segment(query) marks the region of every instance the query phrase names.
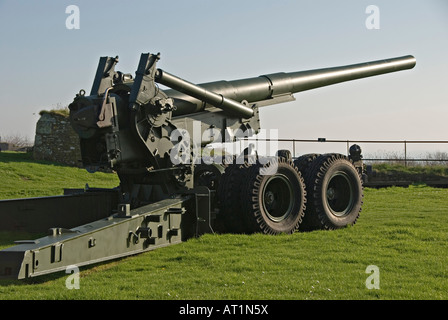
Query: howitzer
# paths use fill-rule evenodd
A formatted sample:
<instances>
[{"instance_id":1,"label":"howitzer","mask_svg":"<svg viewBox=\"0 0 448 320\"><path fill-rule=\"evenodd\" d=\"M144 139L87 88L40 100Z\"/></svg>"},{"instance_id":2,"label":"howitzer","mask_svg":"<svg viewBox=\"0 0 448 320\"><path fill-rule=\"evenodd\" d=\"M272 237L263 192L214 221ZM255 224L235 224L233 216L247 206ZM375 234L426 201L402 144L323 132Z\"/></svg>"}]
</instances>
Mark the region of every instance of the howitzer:
<instances>
[{"instance_id":1,"label":"howitzer","mask_svg":"<svg viewBox=\"0 0 448 320\"><path fill-rule=\"evenodd\" d=\"M294 93L334 84L414 68L415 57L409 56L339 67L287 73L278 73L240 80L211 82L197 85L170 74L156 67L160 54L142 54L135 77L115 70L119 57L101 57L90 94L81 89L69 107L71 124L80 137L82 163L89 170L105 168L114 170L121 180L116 193L110 193L118 208L104 213L104 217L90 221L80 226L62 225L50 228L49 235L40 239L24 242L0 252L0 277L26 278L63 270L71 265L81 266L141 252L173 244L207 232L231 232L275 234L317 229L338 229L355 223L361 210L363 198L361 149L355 145L351 147L349 155L333 154L308 154L295 158L286 150L279 150L275 156L263 158L257 155L251 157L246 149L239 158L230 157L230 161L205 162L193 152L212 142L231 142L238 138L237 131L247 137L260 132L259 107L295 100ZM82 201L73 210L83 212ZM160 89L159 84L169 88Z\"/></svg>"}]
</instances>

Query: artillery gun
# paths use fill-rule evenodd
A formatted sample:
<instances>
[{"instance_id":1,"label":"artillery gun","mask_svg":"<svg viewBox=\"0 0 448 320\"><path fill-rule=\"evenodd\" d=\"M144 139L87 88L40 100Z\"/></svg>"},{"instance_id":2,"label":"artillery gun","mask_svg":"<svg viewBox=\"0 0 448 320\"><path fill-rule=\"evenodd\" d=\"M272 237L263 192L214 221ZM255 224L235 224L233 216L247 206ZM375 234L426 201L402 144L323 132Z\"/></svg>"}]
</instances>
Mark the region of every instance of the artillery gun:
<instances>
[{"instance_id":1,"label":"artillery gun","mask_svg":"<svg viewBox=\"0 0 448 320\"><path fill-rule=\"evenodd\" d=\"M354 224L360 214L363 198L361 149L355 145L350 148L350 154L306 154L295 159L288 150L279 150L275 156L262 157L246 149L240 156L217 157L211 162L201 157L201 149L211 143L235 141L239 137L256 135L260 130L259 108L266 106L294 100L294 93L352 80L413 68L416 62L413 55L352 65L299 72L269 74L247 79L211 82L197 85L170 74L156 67L160 54L141 54L135 77L115 70L119 57L101 57L90 94L81 89L70 106L70 122L80 138L83 165L90 171L100 168L112 169L119 176L120 184L115 190L94 190L107 195L114 208L92 210L86 207L89 190L80 192L81 200L73 195L62 196L57 207L37 209L32 219L43 220L49 229L48 235L39 239L23 241L12 247L0 251L0 277L27 278L63 270L72 265L81 266L126 256L181 242L188 238L210 232L260 232L269 234L292 233L300 230L335 229ZM0 203L0 208L8 208L8 220L21 215L19 208L32 201L26 198L15 205L5 200ZM58 214L60 226L55 226L43 217ZM73 217L86 216L81 224ZM47 204L57 200L49 198L41 200ZM160 89L159 84L169 88Z\"/></svg>"}]
</instances>

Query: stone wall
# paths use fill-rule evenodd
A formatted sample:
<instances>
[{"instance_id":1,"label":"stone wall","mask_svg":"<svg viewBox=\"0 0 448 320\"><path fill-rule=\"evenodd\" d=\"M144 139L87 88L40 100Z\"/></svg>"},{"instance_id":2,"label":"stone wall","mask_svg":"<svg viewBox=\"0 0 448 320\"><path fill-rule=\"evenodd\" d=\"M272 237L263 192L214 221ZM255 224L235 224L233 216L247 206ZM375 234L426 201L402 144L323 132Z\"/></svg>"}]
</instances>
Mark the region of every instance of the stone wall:
<instances>
[{"instance_id":1,"label":"stone wall","mask_svg":"<svg viewBox=\"0 0 448 320\"><path fill-rule=\"evenodd\" d=\"M34 159L39 160L45 160L72 166L81 166L81 155L78 136L72 128L69 121L68 116L61 113L51 112L44 112L46 111L40 113L41 116L36 125L36 130L33 154Z\"/></svg>"},{"instance_id":2,"label":"stone wall","mask_svg":"<svg viewBox=\"0 0 448 320\"><path fill-rule=\"evenodd\" d=\"M6 142L0 142L0 151L14 151L18 149L16 146L10 143Z\"/></svg>"}]
</instances>

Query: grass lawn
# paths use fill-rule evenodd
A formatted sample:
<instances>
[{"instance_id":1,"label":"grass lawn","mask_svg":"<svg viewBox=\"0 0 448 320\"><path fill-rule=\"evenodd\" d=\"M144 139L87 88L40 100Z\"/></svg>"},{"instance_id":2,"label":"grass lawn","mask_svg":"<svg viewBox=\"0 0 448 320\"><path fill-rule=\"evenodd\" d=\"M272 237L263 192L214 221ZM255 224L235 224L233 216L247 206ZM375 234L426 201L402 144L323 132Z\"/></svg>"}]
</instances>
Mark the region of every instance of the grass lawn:
<instances>
[{"instance_id":1,"label":"grass lawn","mask_svg":"<svg viewBox=\"0 0 448 320\"><path fill-rule=\"evenodd\" d=\"M91 187L116 187L119 183L118 177L114 174L110 174L99 172L92 174L88 172L84 169L64 166L44 161L37 161L33 160L31 154L16 152L0 152L0 178L2 183L0 185L0 199L8 199L41 196L62 195L64 188L84 188L86 183Z\"/></svg>"},{"instance_id":2,"label":"grass lawn","mask_svg":"<svg viewBox=\"0 0 448 320\"><path fill-rule=\"evenodd\" d=\"M81 268L79 289L68 290L65 285L69 275L64 272L25 280L0 280L0 299L89 299L226 300L346 300L350 299L373 300L448 300L448 189L437 189L424 186L412 186L407 188L365 189L364 210L355 226L335 231L319 231L276 236L255 235L210 234L173 246L107 263ZM366 282L371 273L365 273L368 266L375 266L379 289L367 289ZM11 234L0 234L0 248L11 245Z\"/></svg>"}]
</instances>

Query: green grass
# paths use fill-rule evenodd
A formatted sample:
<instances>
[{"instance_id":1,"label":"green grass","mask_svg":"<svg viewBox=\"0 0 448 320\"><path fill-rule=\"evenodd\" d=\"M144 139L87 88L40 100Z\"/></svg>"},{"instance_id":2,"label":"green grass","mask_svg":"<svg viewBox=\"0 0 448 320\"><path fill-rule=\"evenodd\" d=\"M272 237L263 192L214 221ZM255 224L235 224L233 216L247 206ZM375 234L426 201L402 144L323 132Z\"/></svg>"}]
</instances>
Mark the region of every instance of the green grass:
<instances>
[{"instance_id":1,"label":"green grass","mask_svg":"<svg viewBox=\"0 0 448 320\"><path fill-rule=\"evenodd\" d=\"M448 175L448 166L440 165L410 165L406 166L403 164L379 163L372 166L373 169L380 173L388 173L392 172L406 174L412 174L433 175L447 177Z\"/></svg>"},{"instance_id":2,"label":"green grass","mask_svg":"<svg viewBox=\"0 0 448 320\"><path fill-rule=\"evenodd\" d=\"M356 225L338 231L319 231L276 236L254 235L209 234L180 244L107 263L81 268L79 290L68 290L65 285L68 275L63 272L26 280L0 280L0 299L164 299L259 300L346 300L350 299L365 300L447 300L448 294L448 189L437 189L424 186L412 186L408 188L366 189L363 210ZM380 289L366 289L366 279L371 275L365 272L369 265L378 266L380 273ZM11 244L11 235L1 235L0 246L4 247Z\"/></svg>"},{"instance_id":3,"label":"green grass","mask_svg":"<svg viewBox=\"0 0 448 320\"><path fill-rule=\"evenodd\" d=\"M8 199L41 196L62 195L64 188L84 188L86 183L91 187L116 187L119 183L118 177L114 174L110 174L99 172L92 174L83 169L66 166L44 161L34 161L30 154L18 152L0 152L0 177L1 181L0 188L0 199Z\"/></svg>"},{"instance_id":4,"label":"green grass","mask_svg":"<svg viewBox=\"0 0 448 320\"><path fill-rule=\"evenodd\" d=\"M68 118L69 116L70 111L68 107L60 107L62 108L57 108L49 110L41 110L39 113L39 115L42 115L46 113L49 114L55 114L66 117Z\"/></svg>"}]
</instances>

